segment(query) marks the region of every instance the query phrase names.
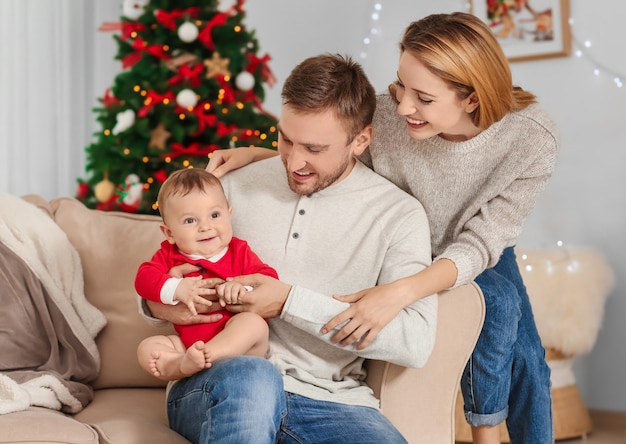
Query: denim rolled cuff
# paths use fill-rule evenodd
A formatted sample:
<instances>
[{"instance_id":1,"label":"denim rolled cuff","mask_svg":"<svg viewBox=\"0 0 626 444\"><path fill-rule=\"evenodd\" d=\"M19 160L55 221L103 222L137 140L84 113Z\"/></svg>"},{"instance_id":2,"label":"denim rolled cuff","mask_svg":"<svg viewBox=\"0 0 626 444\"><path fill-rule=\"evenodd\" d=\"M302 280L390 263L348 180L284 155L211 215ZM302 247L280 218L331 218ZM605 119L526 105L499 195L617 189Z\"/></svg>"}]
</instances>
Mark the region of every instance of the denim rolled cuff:
<instances>
[{"instance_id":1,"label":"denim rolled cuff","mask_svg":"<svg viewBox=\"0 0 626 444\"><path fill-rule=\"evenodd\" d=\"M508 407L498 412L491 414L479 414L468 411L465 411L465 416L466 422L470 425L474 427L483 426L496 426L506 420L508 416Z\"/></svg>"}]
</instances>

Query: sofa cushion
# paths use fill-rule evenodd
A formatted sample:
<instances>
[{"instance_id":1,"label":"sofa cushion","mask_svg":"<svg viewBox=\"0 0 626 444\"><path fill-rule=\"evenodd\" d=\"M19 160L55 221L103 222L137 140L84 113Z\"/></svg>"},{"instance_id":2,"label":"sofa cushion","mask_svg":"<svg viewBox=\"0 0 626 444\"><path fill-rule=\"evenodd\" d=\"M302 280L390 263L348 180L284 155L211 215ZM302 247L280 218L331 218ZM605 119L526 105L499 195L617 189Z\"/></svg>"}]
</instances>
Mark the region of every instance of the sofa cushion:
<instances>
[{"instance_id":1,"label":"sofa cushion","mask_svg":"<svg viewBox=\"0 0 626 444\"><path fill-rule=\"evenodd\" d=\"M39 407L31 407L26 410L0 416L0 444L6 444L30 443L45 444L59 443L72 444L96 444L100 442L97 433L93 428L57 411Z\"/></svg>"},{"instance_id":2,"label":"sofa cushion","mask_svg":"<svg viewBox=\"0 0 626 444\"><path fill-rule=\"evenodd\" d=\"M139 389L126 388L122 389L104 389L98 390L92 403L74 417L78 420L90 425L98 432L102 444L108 443L141 444L150 443L189 444L189 442L168 427L166 412L165 390L158 388L151 388Z\"/></svg>"},{"instance_id":3,"label":"sofa cushion","mask_svg":"<svg viewBox=\"0 0 626 444\"><path fill-rule=\"evenodd\" d=\"M158 329L146 322L139 313L134 285L135 274L141 262L149 260L163 239L159 226L161 220L158 216L140 215L118 212L107 212L88 209L80 201L65 197L50 201L50 210L59 226L63 229L80 255L84 276L85 294L88 300L104 313L108 323L96 339L101 358L101 370L93 384L93 388L136 387L163 387L165 383L153 377L140 367L137 361L136 348L143 338L156 334L174 334L173 328Z\"/></svg>"}]
</instances>

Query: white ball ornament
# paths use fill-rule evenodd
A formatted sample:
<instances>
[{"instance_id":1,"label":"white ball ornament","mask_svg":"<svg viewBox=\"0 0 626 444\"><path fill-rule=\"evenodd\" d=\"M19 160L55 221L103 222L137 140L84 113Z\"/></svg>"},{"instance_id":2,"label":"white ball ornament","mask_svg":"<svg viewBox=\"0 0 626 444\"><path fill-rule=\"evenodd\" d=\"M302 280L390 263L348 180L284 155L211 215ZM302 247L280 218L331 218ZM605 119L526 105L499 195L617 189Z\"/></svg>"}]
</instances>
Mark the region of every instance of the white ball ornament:
<instances>
[{"instance_id":1,"label":"white ball ornament","mask_svg":"<svg viewBox=\"0 0 626 444\"><path fill-rule=\"evenodd\" d=\"M235 84L238 89L242 91L248 91L252 89L255 85L255 81L254 77L250 72L245 71L238 74L235 79Z\"/></svg>"},{"instance_id":2,"label":"white ball ornament","mask_svg":"<svg viewBox=\"0 0 626 444\"><path fill-rule=\"evenodd\" d=\"M136 20L140 17L145 13L145 7L149 0L124 0L122 7L123 15L124 16L132 20Z\"/></svg>"},{"instance_id":3,"label":"white ball ornament","mask_svg":"<svg viewBox=\"0 0 626 444\"><path fill-rule=\"evenodd\" d=\"M199 31L196 25L190 22L185 22L179 27L177 32L179 37L182 42L189 43L194 41L198 38Z\"/></svg>"},{"instance_id":4,"label":"white ball ornament","mask_svg":"<svg viewBox=\"0 0 626 444\"><path fill-rule=\"evenodd\" d=\"M176 103L180 106L185 108L189 108L189 107L193 108L197 103L198 99L196 94L193 90L189 89L183 89L177 94L176 99Z\"/></svg>"}]
</instances>

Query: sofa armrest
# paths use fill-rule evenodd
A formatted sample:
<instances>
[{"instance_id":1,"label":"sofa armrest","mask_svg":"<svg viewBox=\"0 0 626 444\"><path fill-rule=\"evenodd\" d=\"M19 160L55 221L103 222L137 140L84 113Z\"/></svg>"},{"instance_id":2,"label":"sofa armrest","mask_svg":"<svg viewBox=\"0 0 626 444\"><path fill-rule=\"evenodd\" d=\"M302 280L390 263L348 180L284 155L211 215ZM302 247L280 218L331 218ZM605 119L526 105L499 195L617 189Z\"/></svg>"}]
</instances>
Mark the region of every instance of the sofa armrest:
<instances>
[{"instance_id":1,"label":"sofa armrest","mask_svg":"<svg viewBox=\"0 0 626 444\"><path fill-rule=\"evenodd\" d=\"M481 290L475 283L471 283L440 293L437 332L433 353L423 368L411 369L380 361L369 361L367 382L381 402L382 411L400 431L410 443L449 444L454 443L455 403L462 373L476 343L484 321L485 307Z\"/></svg>"}]
</instances>

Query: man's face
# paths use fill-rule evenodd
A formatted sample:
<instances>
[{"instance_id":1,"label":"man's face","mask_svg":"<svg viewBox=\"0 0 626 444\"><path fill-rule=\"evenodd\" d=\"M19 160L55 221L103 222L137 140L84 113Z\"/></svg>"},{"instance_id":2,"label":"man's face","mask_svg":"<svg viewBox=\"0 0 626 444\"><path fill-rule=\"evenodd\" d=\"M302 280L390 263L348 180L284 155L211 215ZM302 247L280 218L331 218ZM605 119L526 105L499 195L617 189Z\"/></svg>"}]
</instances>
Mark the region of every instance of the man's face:
<instances>
[{"instance_id":1,"label":"man's face","mask_svg":"<svg viewBox=\"0 0 626 444\"><path fill-rule=\"evenodd\" d=\"M371 137L371 126L365 130L347 144L348 134L340 122L331 111L311 113L296 112L286 104L282 108L281 118L278 125L279 134L278 143L278 150L285 166L289 185L294 192L300 195L310 195L338 182L348 176L355 162L353 155L361 153L367 146Z\"/></svg>"}]
</instances>

